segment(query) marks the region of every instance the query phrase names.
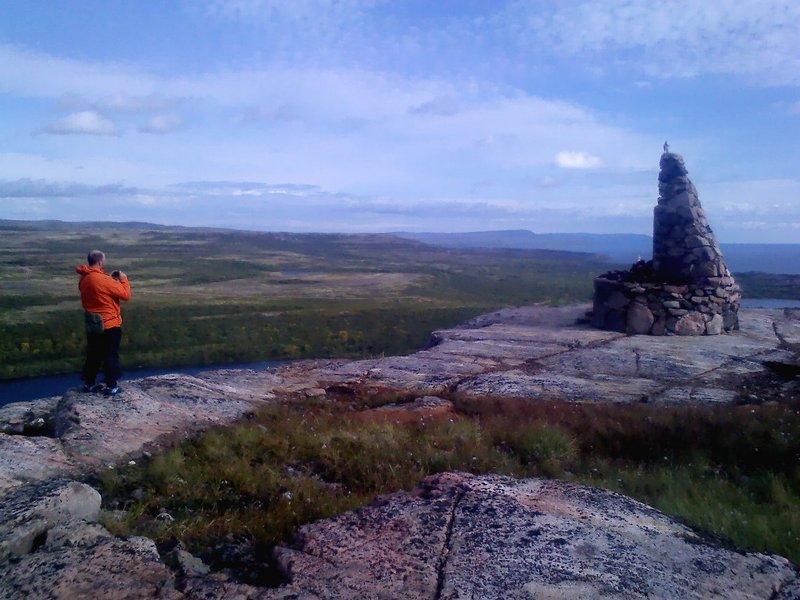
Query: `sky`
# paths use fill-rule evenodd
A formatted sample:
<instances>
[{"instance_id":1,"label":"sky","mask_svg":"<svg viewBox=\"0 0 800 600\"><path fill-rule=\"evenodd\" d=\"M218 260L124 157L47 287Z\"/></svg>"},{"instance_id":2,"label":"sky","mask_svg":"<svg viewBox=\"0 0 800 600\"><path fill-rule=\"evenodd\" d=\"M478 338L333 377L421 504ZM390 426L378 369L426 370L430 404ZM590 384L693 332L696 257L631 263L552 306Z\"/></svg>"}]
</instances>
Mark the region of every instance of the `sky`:
<instances>
[{"instance_id":1,"label":"sky","mask_svg":"<svg viewBox=\"0 0 800 600\"><path fill-rule=\"evenodd\" d=\"M289 0L0 0L0 219L143 221L161 224L307 232L466 231L528 229L536 232L651 233L663 141L684 157L711 225L721 242L800 243L800 8L798 0Z\"/></svg>"}]
</instances>

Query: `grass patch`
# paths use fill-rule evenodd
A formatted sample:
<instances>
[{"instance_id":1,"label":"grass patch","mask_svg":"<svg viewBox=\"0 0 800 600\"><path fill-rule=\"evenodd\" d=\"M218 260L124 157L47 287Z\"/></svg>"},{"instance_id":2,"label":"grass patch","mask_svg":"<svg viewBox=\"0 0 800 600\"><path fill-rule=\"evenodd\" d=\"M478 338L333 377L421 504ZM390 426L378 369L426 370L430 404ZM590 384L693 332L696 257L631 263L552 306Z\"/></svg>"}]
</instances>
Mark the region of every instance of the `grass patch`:
<instances>
[{"instance_id":1,"label":"grass patch","mask_svg":"<svg viewBox=\"0 0 800 600\"><path fill-rule=\"evenodd\" d=\"M392 395L269 407L246 423L211 431L153 458L149 463L106 472L102 481L105 506L125 509L125 518L108 524L118 534L148 534L162 544L177 539L216 568L231 568L243 579L256 583L275 581L269 555L274 544L290 541L298 526L363 505L376 495L411 488L429 474L448 471L562 478L614 489L648 503L729 544L746 549L775 552L800 562L800 405L797 401L771 406L674 409L632 405L601 406L455 398L455 413L400 423L369 420L362 408L403 400ZM232 562L224 557L231 544L248 547L247 559ZM176 520L164 524L157 516L165 510Z\"/></svg>"},{"instance_id":2,"label":"grass patch","mask_svg":"<svg viewBox=\"0 0 800 600\"><path fill-rule=\"evenodd\" d=\"M767 471L757 475L745 476L710 466L700 457L699 461L685 465L598 465L597 471L585 478L587 483L612 489L636 498L705 532L736 547L776 553L788 557L797 563L800 559L800 496L797 485L800 477Z\"/></svg>"}]
</instances>

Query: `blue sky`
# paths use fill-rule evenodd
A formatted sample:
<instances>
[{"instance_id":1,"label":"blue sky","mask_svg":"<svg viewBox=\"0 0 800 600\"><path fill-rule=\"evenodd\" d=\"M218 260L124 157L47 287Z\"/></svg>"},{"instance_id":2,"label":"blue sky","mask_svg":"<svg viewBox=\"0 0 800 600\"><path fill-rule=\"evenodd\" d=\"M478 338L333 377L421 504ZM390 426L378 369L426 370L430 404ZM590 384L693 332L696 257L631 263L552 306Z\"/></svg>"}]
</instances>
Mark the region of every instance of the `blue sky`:
<instances>
[{"instance_id":1,"label":"blue sky","mask_svg":"<svg viewBox=\"0 0 800 600\"><path fill-rule=\"evenodd\" d=\"M685 159L713 228L722 242L800 242L800 3L795 0L549 0L545 1L399 0L0 1L0 219L123 220L290 231L458 231L528 229L538 232L651 233L658 161L664 140Z\"/></svg>"}]
</instances>

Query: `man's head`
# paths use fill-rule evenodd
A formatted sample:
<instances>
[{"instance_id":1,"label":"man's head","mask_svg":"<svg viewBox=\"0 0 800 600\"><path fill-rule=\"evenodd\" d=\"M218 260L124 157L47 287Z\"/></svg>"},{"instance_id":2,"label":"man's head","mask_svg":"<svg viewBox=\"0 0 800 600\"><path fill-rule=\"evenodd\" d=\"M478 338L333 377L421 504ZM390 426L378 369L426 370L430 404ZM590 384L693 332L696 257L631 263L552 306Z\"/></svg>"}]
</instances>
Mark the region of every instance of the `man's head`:
<instances>
[{"instance_id":1,"label":"man's head","mask_svg":"<svg viewBox=\"0 0 800 600\"><path fill-rule=\"evenodd\" d=\"M89 266L98 266L102 267L105 262L105 256L103 252L98 250L93 250L88 253L87 260Z\"/></svg>"}]
</instances>

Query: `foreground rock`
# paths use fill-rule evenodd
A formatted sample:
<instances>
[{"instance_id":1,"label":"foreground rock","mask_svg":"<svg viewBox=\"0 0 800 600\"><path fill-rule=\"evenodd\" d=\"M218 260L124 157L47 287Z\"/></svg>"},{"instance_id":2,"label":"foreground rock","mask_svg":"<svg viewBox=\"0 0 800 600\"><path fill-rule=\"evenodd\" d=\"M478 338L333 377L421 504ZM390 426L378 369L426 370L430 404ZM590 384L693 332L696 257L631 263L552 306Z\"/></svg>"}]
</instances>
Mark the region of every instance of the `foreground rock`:
<instances>
[{"instance_id":1,"label":"foreground rock","mask_svg":"<svg viewBox=\"0 0 800 600\"><path fill-rule=\"evenodd\" d=\"M731 551L704 540L693 531L645 505L613 492L564 482L449 473L427 478L416 491L381 498L368 507L302 528L295 548L279 548L276 553L292 581L288 586L256 596L251 589L194 579L185 586L189 596L222 598L224 594L258 598L371 599L447 599L626 598L673 599L698 598L788 600L796 597L800 573L787 560L769 555Z\"/></svg>"},{"instance_id":2,"label":"foreground rock","mask_svg":"<svg viewBox=\"0 0 800 600\"><path fill-rule=\"evenodd\" d=\"M10 558L24 556L45 543L49 532L54 528L76 521L86 521L93 522L97 520L101 504L100 494L88 485L68 480L54 480L47 483L21 489L5 498L0 511L0 561Z\"/></svg>"},{"instance_id":3,"label":"foreground rock","mask_svg":"<svg viewBox=\"0 0 800 600\"><path fill-rule=\"evenodd\" d=\"M56 418L56 433L68 454L87 464L111 463L140 453L144 442L155 440L177 432L185 434L214 425L232 422L253 410L254 399L244 385L237 390L215 385L203 380L187 376L166 375L142 380L125 388L124 393L112 399L96 394L83 394L74 390L68 393L58 407ZM268 392L263 395L264 400L273 398Z\"/></svg>"},{"instance_id":4,"label":"foreground rock","mask_svg":"<svg viewBox=\"0 0 800 600\"><path fill-rule=\"evenodd\" d=\"M59 440L40 436L34 437L27 437L15 435L8 435L0 433L0 497L9 490L26 483L46 481L50 479L76 473L80 470L80 466L68 456Z\"/></svg>"},{"instance_id":5,"label":"foreground rock","mask_svg":"<svg viewBox=\"0 0 800 600\"><path fill-rule=\"evenodd\" d=\"M79 600L93 598L108 600L116 599L149 598L169 599L185 597L174 589L174 574L163 564L153 541L143 538L117 539L100 527L100 532L91 539L76 543L67 541L62 545L44 547L40 551L26 556L17 562L0 565L0 597L7 599L43 599L58 598Z\"/></svg>"},{"instance_id":6,"label":"foreground rock","mask_svg":"<svg viewBox=\"0 0 800 600\"><path fill-rule=\"evenodd\" d=\"M100 494L87 484L67 480L54 480L43 484L23 486L6 495L0 510L0 598L8 599L69 598L167 598L182 597L174 591L174 575L162 562L154 543L146 538L117 539L98 523L101 503Z\"/></svg>"},{"instance_id":7,"label":"foreground rock","mask_svg":"<svg viewBox=\"0 0 800 600\"><path fill-rule=\"evenodd\" d=\"M220 574L206 575L204 565L184 551L161 557L152 541L143 538L117 539L96 522L99 500L92 488L73 482L51 483L42 499L26 498L23 490L17 490L1 515L11 523L0 532L5 549L11 548L8 535L27 526L28 538L14 537L14 552L0 560L0 597L8 599L73 598L312 599L316 600L375 599L450 599L625 598L672 599L697 598L787 600L798 598L800 572L785 559L771 555L738 552L720 547L650 507L613 492L559 481L447 473L425 479L416 490L379 498L369 506L301 528L295 546L276 548L276 557L291 583L272 590L239 584Z\"/></svg>"}]
</instances>

